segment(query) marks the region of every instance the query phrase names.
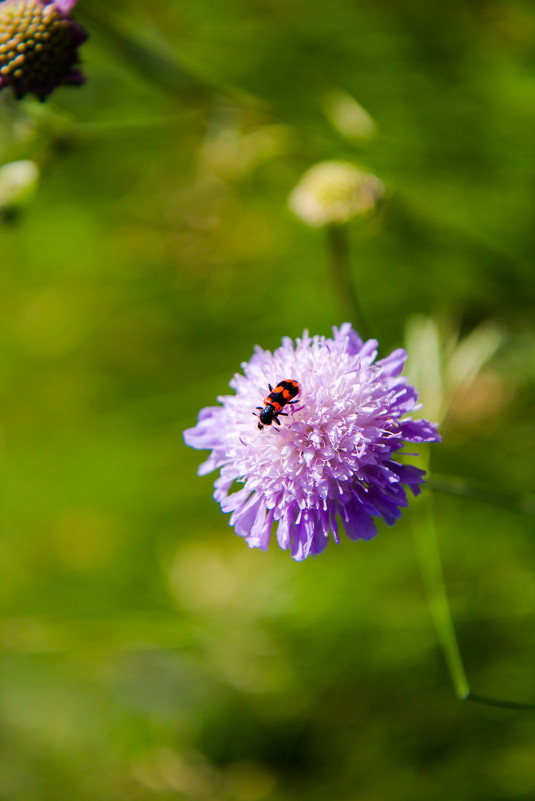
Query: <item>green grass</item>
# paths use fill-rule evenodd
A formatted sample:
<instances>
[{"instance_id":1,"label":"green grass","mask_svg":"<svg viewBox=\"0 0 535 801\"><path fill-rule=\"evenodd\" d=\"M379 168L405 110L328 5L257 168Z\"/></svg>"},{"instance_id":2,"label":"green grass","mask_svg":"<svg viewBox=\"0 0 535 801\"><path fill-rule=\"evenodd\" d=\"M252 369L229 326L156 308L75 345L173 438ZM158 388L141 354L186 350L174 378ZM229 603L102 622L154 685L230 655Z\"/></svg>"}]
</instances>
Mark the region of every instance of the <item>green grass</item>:
<instances>
[{"instance_id":1,"label":"green grass","mask_svg":"<svg viewBox=\"0 0 535 801\"><path fill-rule=\"evenodd\" d=\"M82 52L88 84L76 90L61 89L43 106L0 107L0 161L35 157L43 171L38 196L18 222L0 227L0 301L3 488L0 575L0 798L4 801L82 801L191 799L201 801L527 801L535 796L534 713L458 702L433 625L412 533L425 499L415 499L393 530L381 525L373 542L332 544L319 558L297 565L274 544L267 554L246 549L212 499L212 478L195 476L202 454L186 449L181 436L203 406L212 405L256 344L273 349L284 335L327 333L344 319L329 280L324 232L308 230L289 213L286 198L305 169L316 161L342 157L373 171L386 183L387 197L378 216L349 232L353 276L366 319L383 355L401 344L409 315L434 315L444 330L458 326L463 335L485 320L499 324L504 342L473 389L458 401L433 452L433 472L486 491L482 496L434 492L437 535L459 648L471 689L476 695L535 703L533 612L535 604L533 517L519 512L513 500L534 490L533 184L535 177L533 52L535 16L525 3L472 4L318 3L117 3L114 11L80 0L77 15L92 31ZM334 90L349 91L373 115L379 129L375 140L355 145L332 126L323 109ZM128 59L116 36L142 50L144 58Z\"/></svg>"}]
</instances>

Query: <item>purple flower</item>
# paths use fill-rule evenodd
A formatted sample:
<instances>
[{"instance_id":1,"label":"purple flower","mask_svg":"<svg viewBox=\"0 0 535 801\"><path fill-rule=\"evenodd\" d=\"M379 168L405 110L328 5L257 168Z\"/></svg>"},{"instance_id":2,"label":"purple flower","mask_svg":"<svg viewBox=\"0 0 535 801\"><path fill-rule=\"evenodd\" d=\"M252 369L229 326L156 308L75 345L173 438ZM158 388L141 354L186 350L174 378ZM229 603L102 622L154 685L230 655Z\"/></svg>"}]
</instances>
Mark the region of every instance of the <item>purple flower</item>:
<instances>
[{"instance_id":1,"label":"purple flower","mask_svg":"<svg viewBox=\"0 0 535 801\"><path fill-rule=\"evenodd\" d=\"M295 343L287 337L273 354L258 347L249 362L241 364L245 375L236 374L230 383L236 394L218 397L221 406L202 409L197 425L183 433L189 446L213 451L198 471L200 476L220 468L214 495L224 512L231 512L230 523L251 547L267 549L275 523L280 548L289 549L296 561L325 550L330 534L339 543L338 517L348 538L369 540L376 535L375 517L382 518L390 526L401 516L400 507L407 507L406 486L417 495L426 472L416 467L399 463L394 457L406 444L441 440L434 425L425 420L414 420L406 415L417 407L417 391L400 375L407 356L400 348L376 363L377 343L374 339L364 343L348 323L333 329L333 339L305 334ZM268 385L292 378L301 386L297 405L286 405L279 430L274 423L260 431L252 414L269 392ZM235 482L245 485L235 490Z\"/></svg>"},{"instance_id":2,"label":"purple flower","mask_svg":"<svg viewBox=\"0 0 535 801\"><path fill-rule=\"evenodd\" d=\"M78 47L88 38L85 30L71 18L70 13L77 0L2 0L0 4L0 89L11 86L16 97L20 98L30 91L43 101L60 84L79 85L86 80L78 69Z\"/></svg>"}]
</instances>

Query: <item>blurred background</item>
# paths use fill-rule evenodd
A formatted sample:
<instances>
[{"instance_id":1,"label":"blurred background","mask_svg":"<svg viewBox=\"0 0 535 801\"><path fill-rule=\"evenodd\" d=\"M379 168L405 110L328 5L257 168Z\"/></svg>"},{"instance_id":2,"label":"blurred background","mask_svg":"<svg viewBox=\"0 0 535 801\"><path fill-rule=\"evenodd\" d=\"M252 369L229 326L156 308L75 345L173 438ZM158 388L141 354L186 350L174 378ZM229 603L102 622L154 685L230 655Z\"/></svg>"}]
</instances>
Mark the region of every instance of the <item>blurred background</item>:
<instances>
[{"instance_id":1,"label":"blurred background","mask_svg":"<svg viewBox=\"0 0 535 801\"><path fill-rule=\"evenodd\" d=\"M423 382L451 389L441 445L432 452L432 476L474 491L433 493L448 594L469 680L474 693L535 704L535 556L533 507L535 428L534 225L535 155L535 10L524 0L460 0L446 4L368 0L329 3L276 0L119 1L109 4L80 0L75 15L91 34L81 51L87 85L60 89L45 103L0 98L0 163L30 158L41 170L34 197L0 226L0 297L3 495L1 560L0 797L3 801L167 801L353 801L535 799L535 713L457 702L434 630L416 556L412 526L418 499L393 529L381 525L373 542L332 544L322 556L297 565L273 543L268 553L247 550L211 497L214 476L195 476L204 454L185 448L181 432L194 424L199 408L213 404L257 343L273 350L284 335L327 334L344 319L328 277L325 230L309 228L291 214L286 199L306 169L318 161L342 158L374 173L385 183L386 197L377 215L349 229L353 273L371 332L384 356L422 330L441 357L442 385L436 359L409 364ZM465 381L454 384L460 362L475 342Z\"/></svg>"}]
</instances>

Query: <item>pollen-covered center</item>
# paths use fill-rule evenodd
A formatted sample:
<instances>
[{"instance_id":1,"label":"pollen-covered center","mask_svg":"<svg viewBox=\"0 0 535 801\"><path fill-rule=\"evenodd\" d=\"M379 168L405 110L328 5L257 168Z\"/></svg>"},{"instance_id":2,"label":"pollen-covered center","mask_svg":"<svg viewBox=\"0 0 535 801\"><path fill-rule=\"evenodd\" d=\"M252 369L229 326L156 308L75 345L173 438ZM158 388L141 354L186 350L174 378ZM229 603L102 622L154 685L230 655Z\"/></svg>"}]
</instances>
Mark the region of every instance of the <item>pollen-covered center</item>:
<instances>
[{"instance_id":1,"label":"pollen-covered center","mask_svg":"<svg viewBox=\"0 0 535 801\"><path fill-rule=\"evenodd\" d=\"M57 83L70 72L76 60L71 21L61 16L54 3L44 5L38 0L6 0L0 4L0 85L11 85L20 94L38 87L44 88Z\"/></svg>"}]
</instances>

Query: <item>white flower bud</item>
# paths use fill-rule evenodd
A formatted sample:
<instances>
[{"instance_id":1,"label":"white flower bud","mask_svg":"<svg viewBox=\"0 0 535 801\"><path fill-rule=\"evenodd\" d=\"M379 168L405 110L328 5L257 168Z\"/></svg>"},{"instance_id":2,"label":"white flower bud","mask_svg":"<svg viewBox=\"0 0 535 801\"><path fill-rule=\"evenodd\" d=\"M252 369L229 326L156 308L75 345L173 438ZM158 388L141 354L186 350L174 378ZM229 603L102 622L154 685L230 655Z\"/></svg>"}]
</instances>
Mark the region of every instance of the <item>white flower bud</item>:
<instances>
[{"instance_id":1,"label":"white flower bud","mask_svg":"<svg viewBox=\"0 0 535 801\"><path fill-rule=\"evenodd\" d=\"M4 215L15 214L21 210L32 201L36 191L39 179L39 169L35 162L28 160L20 160L5 164L0 167L0 214Z\"/></svg>"},{"instance_id":2,"label":"white flower bud","mask_svg":"<svg viewBox=\"0 0 535 801\"><path fill-rule=\"evenodd\" d=\"M307 171L291 194L289 200L289 206L299 218L312 227L322 227L328 225L343 225L353 218L365 216L375 210L384 193L384 186L381 180L372 174L360 170L349 163L340 161L329 161L316 164Z\"/></svg>"}]
</instances>

